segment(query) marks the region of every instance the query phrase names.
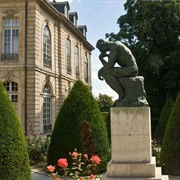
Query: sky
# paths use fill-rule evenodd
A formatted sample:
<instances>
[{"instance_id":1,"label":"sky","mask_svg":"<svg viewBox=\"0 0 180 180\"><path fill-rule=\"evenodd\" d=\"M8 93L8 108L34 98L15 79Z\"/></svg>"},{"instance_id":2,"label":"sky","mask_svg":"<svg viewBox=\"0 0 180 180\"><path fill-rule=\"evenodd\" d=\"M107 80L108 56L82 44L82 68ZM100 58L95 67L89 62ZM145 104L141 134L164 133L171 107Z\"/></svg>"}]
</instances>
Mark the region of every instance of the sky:
<instances>
[{"instance_id":1,"label":"sky","mask_svg":"<svg viewBox=\"0 0 180 180\"><path fill-rule=\"evenodd\" d=\"M126 13L124 9L124 4L127 0L68 0L68 1L70 5L70 12L77 12L78 16L77 26L78 25L86 25L87 27L87 33L86 35L88 42L94 46L95 50L92 51L91 61L92 79L92 91L93 95L97 97L99 93L103 94L107 94L107 95L112 97L114 101L115 100L119 97L118 96L115 91L114 91L107 85L105 81L103 81L99 80L97 75L98 71L102 66L102 65L98 57L100 53L98 49L96 47L96 43L98 39L105 39L105 34L113 32L116 33L119 31L119 26L117 23L118 18ZM63 0L56 0L56 2L60 2Z\"/></svg>"}]
</instances>

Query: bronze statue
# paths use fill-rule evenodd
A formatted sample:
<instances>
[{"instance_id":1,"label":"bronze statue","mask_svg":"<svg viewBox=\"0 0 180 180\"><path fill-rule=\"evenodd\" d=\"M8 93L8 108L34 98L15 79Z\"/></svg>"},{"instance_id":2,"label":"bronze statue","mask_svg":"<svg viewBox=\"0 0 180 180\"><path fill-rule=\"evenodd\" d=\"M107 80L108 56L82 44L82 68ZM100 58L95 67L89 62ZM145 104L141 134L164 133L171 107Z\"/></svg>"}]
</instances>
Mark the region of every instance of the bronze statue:
<instances>
[{"instance_id":1,"label":"bronze statue","mask_svg":"<svg viewBox=\"0 0 180 180\"><path fill-rule=\"evenodd\" d=\"M145 93L143 85L143 77L137 77L138 73L138 66L137 66L135 57L134 57L129 48L119 41L111 42L106 41L102 39L101 39L97 41L96 46L99 50L101 52L99 56L99 58L103 66L98 72L98 76L100 80L104 79L109 86L119 95L119 98L117 102L116 101L116 106L143 106L148 104L146 100L144 98ZM132 80L133 76L136 83L132 83ZM134 90L138 92L134 93L130 93L129 95L129 92L134 91ZM141 87L139 87L139 80L141 83ZM103 58L107 57L107 61ZM133 97L128 96L131 94ZM116 62L118 66L115 66ZM132 85L134 89L132 89ZM136 86L138 86L138 90L137 88Z\"/></svg>"}]
</instances>

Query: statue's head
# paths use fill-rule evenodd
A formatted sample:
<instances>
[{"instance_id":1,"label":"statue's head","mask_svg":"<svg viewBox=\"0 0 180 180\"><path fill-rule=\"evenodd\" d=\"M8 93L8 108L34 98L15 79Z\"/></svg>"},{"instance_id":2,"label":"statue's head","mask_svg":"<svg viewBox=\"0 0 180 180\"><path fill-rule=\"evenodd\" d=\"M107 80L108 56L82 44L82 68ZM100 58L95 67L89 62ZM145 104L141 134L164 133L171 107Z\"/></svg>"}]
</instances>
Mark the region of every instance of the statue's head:
<instances>
[{"instance_id":1,"label":"statue's head","mask_svg":"<svg viewBox=\"0 0 180 180\"><path fill-rule=\"evenodd\" d=\"M99 39L96 44L96 47L102 52L106 52L107 51L106 42L108 42L102 39Z\"/></svg>"},{"instance_id":2,"label":"statue's head","mask_svg":"<svg viewBox=\"0 0 180 180\"><path fill-rule=\"evenodd\" d=\"M99 39L96 44L97 49L98 48L104 44L106 42L102 39Z\"/></svg>"}]
</instances>

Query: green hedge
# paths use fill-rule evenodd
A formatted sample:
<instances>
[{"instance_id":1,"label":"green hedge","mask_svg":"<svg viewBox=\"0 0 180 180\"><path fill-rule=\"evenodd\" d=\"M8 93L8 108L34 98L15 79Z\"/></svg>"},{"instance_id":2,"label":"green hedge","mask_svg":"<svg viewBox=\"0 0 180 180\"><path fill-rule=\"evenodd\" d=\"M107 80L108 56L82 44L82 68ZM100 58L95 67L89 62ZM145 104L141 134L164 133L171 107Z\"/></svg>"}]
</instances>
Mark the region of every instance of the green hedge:
<instances>
[{"instance_id":1,"label":"green hedge","mask_svg":"<svg viewBox=\"0 0 180 180\"><path fill-rule=\"evenodd\" d=\"M160 160L161 165L165 164L165 173L171 175L180 175L180 91L175 102L169 118L168 121L163 139L162 145L161 149Z\"/></svg>"},{"instance_id":2,"label":"green hedge","mask_svg":"<svg viewBox=\"0 0 180 180\"><path fill-rule=\"evenodd\" d=\"M31 180L31 173L28 154L27 150L27 146L22 128L20 124L14 108L4 88L2 83L0 81L0 157L1 161L0 166L0 179L3 180L7 179L14 180Z\"/></svg>"},{"instance_id":3,"label":"green hedge","mask_svg":"<svg viewBox=\"0 0 180 180\"><path fill-rule=\"evenodd\" d=\"M166 102L166 103L161 113L159 120L158 125L156 129L155 136L155 138L161 141L162 141L166 127L168 119L169 119L170 114L173 107L174 103L173 99L170 96Z\"/></svg>"},{"instance_id":4,"label":"green hedge","mask_svg":"<svg viewBox=\"0 0 180 180\"><path fill-rule=\"evenodd\" d=\"M94 154L98 155L101 160L99 171L101 172L106 171L106 165L109 159L110 154L109 150L109 146L107 134L107 130L103 119L96 102L87 86L82 83L81 81L77 81L74 85L63 105L56 120L52 135L51 140L50 146L48 152L48 164L56 165L59 158L67 158L70 162L69 152L72 152L75 148L82 153L86 153L90 156Z\"/></svg>"}]
</instances>

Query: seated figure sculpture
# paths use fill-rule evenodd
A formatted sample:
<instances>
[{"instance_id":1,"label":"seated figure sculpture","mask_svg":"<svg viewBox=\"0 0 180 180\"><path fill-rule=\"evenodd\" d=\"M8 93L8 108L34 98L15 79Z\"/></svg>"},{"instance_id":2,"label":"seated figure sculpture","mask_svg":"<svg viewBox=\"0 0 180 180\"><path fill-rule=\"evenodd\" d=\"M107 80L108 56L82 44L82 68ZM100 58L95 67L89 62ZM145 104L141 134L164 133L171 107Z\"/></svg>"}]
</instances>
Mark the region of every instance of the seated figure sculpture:
<instances>
[{"instance_id":1,"label":"seated figure sculpture","mask_svg":"<svg viewBox=\"0 0 180 180\"><path fill-rule=\"evenodd\" d=\"M138 68L135 57L134 57L129 48L127 48L124 44L119 41L111 42L106 41L102 39L99 39L96 44L96 46L99 50L101 52L99 56L99 58L103 66L98 72L98 78L101 80L105 80L108 85L119 95L119 99L117 100L116 105L117 107L122 106L128 107L131 106L143 106L148 104L145 98L145 93L143 85L143 77L137 77L138 73ZM120 66L118 67L115 66L116 62ZM105 57L108 59L106 62ZM135 93L129 93L133 91ZM135 88L136 89L131 89L131 88Z\"/></svg>"}]
</instances>

